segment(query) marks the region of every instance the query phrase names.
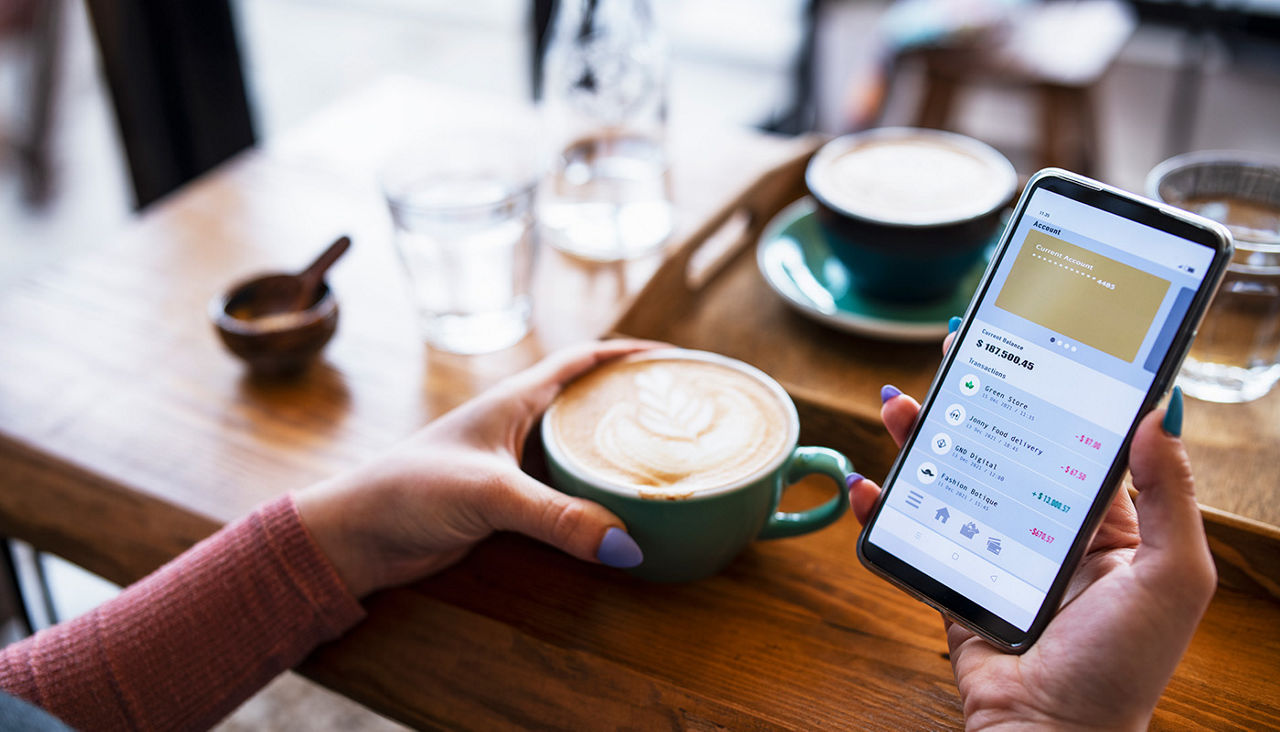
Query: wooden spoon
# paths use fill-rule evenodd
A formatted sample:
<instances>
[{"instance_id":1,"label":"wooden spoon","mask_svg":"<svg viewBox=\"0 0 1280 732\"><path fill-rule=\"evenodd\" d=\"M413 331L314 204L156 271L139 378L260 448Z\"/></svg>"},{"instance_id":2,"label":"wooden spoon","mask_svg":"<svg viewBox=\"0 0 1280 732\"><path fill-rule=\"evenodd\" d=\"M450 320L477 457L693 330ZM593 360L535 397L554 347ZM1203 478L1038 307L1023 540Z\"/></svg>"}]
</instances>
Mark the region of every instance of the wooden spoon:
<instances>
[{"instance_id":1,"label":"wooden spoon","mask_svg":"<svg viewBox=\"0 0 1280 732\"><path fill-rule=\"evenodd\" d=\"M262 288L255 299L253 306L255 318L282 313L303 311L311 305L328 269L347 251L350 245L349 236L343 236L335 241L314 260L307 268L297 275L280 276L273 278L270 288Z\"/></svg>"}]
</instances>

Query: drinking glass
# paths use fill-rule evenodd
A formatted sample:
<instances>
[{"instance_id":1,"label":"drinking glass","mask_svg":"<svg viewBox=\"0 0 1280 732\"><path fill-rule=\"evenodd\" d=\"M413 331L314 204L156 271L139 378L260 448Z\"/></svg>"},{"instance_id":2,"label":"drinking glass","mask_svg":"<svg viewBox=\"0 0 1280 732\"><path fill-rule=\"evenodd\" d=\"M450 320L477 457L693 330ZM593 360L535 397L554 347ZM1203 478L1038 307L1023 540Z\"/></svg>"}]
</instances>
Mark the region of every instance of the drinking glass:
<instances>
[{"instance_id":1,"label":"drinking glass","mask_svg":"<svg viewBox=\"0 0 1280 732\"><path fill-rule=\"evenodd\" d=\"M1219 291L1212 303L1179 376L1179 382L1188 394L1205 400L1228 403L1252 401L1266 395L1280 379L1280 255L1265 253L1256 257L1247 252L1230 263Z\"/></svg>"},{"instance_id":2,"label":"drinking glass","mask_svg":"<svg viewBox=\"0 0 1280 732\"><path fill-rule=\"evenodd\" d=\"M428 134L429 142L401 152L383 169L382 184L395 229L395 241L426 342L437 349L463 354L477 354L503 349L520 341L528 331L532 305L530 292L534 254L533 209L537 175L529 139L503 133L473 131L464 133Z\"/></svg>"},{"instance_id":3,"label":"drinking glass","mask_svg":"<svg viewBox=\"0 0 1280 732\"><path fill-rule=\"evenodd\" d=\"M1280 161L1244 152L1208 151L1177 156L1155 167L1147 179L1148 195L1226 224L1233 234L1237 248L1218 292L1208 310L1177 380L1187 394L1208 401L1231 403L1252 401L1266 395L1280 379Z\"/></svg>"}]
</instances>

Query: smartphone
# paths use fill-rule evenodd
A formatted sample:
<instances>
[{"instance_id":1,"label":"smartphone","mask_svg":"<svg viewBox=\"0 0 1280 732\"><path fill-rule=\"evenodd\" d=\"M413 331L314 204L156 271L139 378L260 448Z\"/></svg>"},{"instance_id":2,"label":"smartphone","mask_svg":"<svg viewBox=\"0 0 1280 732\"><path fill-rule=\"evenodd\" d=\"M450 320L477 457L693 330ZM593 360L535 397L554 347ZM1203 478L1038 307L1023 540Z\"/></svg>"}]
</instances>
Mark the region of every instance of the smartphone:
<instances>
[{"instance_id":1,"label":"smartphone","mask_svg":"<svg viewBox=\"0 0 1280 732\"><path fill-rule=\"evenodd\" d=\"M922 411L883 484L883 493L858 541L858 556L865 566L1006 651L1023 652L1033 644L1057 609L1071 575L1113 499L1128 462L1128 448L1138 422L1169 389L1233 251L1230 233L1219 224L1060 169L1037 172L1021 195L956 336L922 404Z\"/></svg>"}]
</instances>

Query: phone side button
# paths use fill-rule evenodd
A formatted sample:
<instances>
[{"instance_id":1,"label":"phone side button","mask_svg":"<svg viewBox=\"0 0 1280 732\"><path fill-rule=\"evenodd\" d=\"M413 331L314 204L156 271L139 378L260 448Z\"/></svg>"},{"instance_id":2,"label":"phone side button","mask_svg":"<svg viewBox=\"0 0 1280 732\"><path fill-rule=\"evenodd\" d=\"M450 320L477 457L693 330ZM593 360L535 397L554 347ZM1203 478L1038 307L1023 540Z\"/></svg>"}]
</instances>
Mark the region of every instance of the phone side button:
<instances>
[{"instance_id":1,"label":"phone side button","mask_svg":"<svg viewBox=\"0 0 1280 732\"><path fill-rule=\"evenodd\" d=\"M1173 383L1176 381L1177 376L1181 371L1186 359L1188 356L1198 334L1198 327L1192 331L1189 339L1187 348L1182 355L1179 361L1177 369L1173 373L1173 377L1168 388L1172 388Z\"/></svg>"},{"instance_id":2,"label":"phone side button","mask_svg":"<svg viewBox=\"0 0 1280 732\"><path fill-rule=\"evenodd\" d=\"M1176 367L1171 373L1167 383L1164 386L1161 394L1161 398L1167 397L1170 391L1176 382L1178 374L1180 373L1190 350L1190 348L1198 334L1198 328L1193 330L1188 341L1188 347L1183 353Z\"/></svg>"}]
</instances>

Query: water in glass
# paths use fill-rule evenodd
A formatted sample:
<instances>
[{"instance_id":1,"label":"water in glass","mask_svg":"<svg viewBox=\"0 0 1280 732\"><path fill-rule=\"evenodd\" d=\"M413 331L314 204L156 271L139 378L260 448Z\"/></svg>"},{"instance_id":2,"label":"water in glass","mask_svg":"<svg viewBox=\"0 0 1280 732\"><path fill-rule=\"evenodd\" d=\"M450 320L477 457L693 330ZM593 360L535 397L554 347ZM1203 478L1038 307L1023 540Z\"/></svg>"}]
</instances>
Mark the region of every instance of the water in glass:
<instances>
[{"instance_id":1,"label":"water in glass","mask_svg":"<svg viewBox=\"0 0 1280 732\"><path fill-rule=\"evenodd\" d=\"M516 186L500 178L482 176L431 177L404 189L389 201L396 226L397 249L405 267L426 340L435 347L457 353L482 353L501 349L520 341L527 332L531 308L530 287L533 254L532 215L533 187L528 185Z\"/></svg>"}]
</instances>

